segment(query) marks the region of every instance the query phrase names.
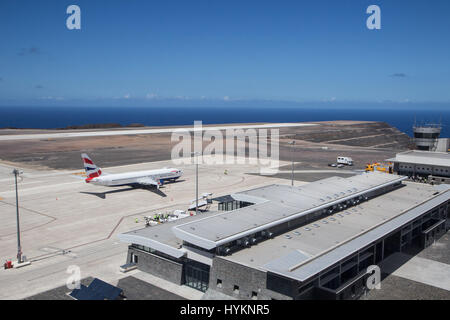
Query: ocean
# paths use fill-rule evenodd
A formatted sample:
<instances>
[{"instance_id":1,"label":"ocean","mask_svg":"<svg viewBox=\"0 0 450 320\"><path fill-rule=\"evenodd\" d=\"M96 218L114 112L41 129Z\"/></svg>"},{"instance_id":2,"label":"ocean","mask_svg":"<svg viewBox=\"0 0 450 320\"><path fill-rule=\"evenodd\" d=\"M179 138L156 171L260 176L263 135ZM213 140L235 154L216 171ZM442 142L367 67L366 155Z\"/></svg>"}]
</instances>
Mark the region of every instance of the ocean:
<instances>
[{"instance_id":1,"label":"ocean","mask_svg":"<svg viewBox=\"0 0 450 320\"><path fill-rule=\"evenodd\" d=\"M441 137L450 137L450 109L415 109L343 108L336 109L326 108L288 107L266 107L262 108L252 107L210 107L111 107L50 107L0 107L0 128L8 127L25 128L61 128L71 125L78 125L100 123L118 123L122 125L127 125L133 123L141 123L150 126L190 125L195 120L202 120L204 124L264 122L295 122L341 120L356 120L383 121L412 136L412 128L415 121L425 123L442 123L442 130Z\"/></svg>"}]
</instances>

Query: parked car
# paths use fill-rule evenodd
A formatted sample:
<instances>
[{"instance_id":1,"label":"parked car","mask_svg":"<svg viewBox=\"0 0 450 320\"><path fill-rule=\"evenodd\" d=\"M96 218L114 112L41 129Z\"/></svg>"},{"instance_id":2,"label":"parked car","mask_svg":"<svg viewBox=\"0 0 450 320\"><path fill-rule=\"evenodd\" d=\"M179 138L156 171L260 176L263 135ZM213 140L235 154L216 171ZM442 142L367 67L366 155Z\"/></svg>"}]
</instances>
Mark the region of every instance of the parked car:
<instances>
[{"instance_id":1,"label":"parked car","mask_svg":"<svg viewBox=\"0 0 450 320\"><path fill-rule=\"evenodd\" d=\"M331 167L335 167L338 165L335 163L331 164L329 164L327 165Z\"/></svg>"}]
</instances>

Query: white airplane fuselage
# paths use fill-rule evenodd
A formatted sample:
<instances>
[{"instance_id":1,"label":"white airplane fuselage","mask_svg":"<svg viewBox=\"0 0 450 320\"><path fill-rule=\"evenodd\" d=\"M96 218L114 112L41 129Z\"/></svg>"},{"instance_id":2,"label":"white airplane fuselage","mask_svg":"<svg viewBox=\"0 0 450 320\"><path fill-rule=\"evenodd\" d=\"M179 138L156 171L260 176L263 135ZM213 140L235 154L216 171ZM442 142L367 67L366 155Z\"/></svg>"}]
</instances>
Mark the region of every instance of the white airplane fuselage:
<instances>
[{"instance_id":1,"label":"white airplane fuselage","mask_svg":"<svg viewBox=\"0 0 450 320\"><path fill-rule=\"evenodd\" d=\"M92 178L86 182L97 185L108 186L116 186L127 185L140 184L147 179L158 181L162 184L166 181L173 181L177 179L182 176L182 171L178 169L174 168L170 168L166 169L162 169L143 171L129 172L125 173L113 174L104 174L98 177Z\"/></svg>"}]
</instances>

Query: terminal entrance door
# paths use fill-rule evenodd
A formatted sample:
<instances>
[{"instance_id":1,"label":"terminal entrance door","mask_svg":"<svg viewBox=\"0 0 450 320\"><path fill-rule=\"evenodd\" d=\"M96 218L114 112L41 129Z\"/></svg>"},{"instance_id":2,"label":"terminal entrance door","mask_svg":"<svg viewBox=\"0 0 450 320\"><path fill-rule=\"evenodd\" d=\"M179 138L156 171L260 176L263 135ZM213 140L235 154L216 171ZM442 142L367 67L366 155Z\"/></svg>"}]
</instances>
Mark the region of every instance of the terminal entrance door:
<instances>
[{"instance_id":1,"label":"terminal entrance door","mask_svg":"<svg viewBox=\"0 0 450 320\"><path fill-rule=\"evenodd\" d=\"M194 261L190 261L185 264L185 285L191 287L200 291L204 292L208 289L209 281L210 266Z\"/></svg>"}]
</instances>

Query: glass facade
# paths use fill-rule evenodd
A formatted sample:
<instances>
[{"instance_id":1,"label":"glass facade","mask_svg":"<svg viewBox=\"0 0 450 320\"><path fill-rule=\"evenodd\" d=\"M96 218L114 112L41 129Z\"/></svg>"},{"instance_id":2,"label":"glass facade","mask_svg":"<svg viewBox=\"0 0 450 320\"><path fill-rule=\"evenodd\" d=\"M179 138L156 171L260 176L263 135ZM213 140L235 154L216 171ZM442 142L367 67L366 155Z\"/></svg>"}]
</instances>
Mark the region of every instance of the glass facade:
<instances>
[{"instance_id":1,"label":"glass facade","mask_svg":"<svg viewBox=\"0 0 450 320\"><path fill-rule=\"evenodd\" d=\"M157 251L151 248L144 246L136 244L132 244L131 247L150 253L156 253Z\"/></svg>"},{"instance_id":2,"label":"glass facade","mask_svg":"<svg viewBox=\"0 0 450 320\"><path fill-rule=\"evenodd\" d=\"M188 261L185 265L185 285L198 290L204 292L208 289L209 281L210 270L210 266L194 261Z\"/></svg>"},{"instance_id":3,"label":"glass facade","mask_svg":"<svg viewBox=\"0 0 450 320\"><path fill-rule=\"evenodd\" d=\"M218 204L218 210L223 211L230 211L252 205L252 203L245 202L241 201L231 201L227 202L222 202Z\"/></svg>"},{"instance_id":4,"label":"glass facade","mask_svg":"<svg viewBox=\"0 0 450 320\"><path fill-rule=\"evenodd\" d=\"M438 139L440 134L439 132L414 132L414 138L431 139Z\"/></svg>"}]
</instances>

